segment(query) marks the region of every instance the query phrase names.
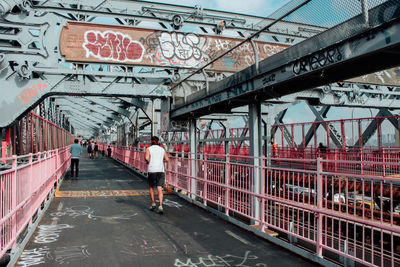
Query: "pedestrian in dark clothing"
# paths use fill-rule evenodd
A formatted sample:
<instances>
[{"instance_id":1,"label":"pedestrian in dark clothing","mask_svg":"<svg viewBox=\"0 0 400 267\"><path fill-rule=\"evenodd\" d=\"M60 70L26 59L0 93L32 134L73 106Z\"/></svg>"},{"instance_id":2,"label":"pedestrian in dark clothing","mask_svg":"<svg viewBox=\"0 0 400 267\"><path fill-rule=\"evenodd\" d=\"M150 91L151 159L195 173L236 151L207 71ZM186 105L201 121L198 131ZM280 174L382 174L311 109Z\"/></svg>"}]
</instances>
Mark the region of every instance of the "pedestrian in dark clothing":
<instances>
[{"instance_id":1,"label":"pedestrian in dark clothing","mask_svg":"<svg viewBox=\"0 0 400 267\"><path fill-rule=\"evenodd\" d=\"M111 147L109 146L108 145L107 152L108 157L111 157Z\"/></svg>"},{"instance_id":2,"label":"pedestrian in dark clothing","mask_svg":"<svg viewBox=\"0 0 400 267\"><path fill-rule=\"evenodd\" d=\"M90 158L92 158L92 145L90 141L88 144L87 150L88 154L89 159Z\"/></svg>"},{"instance_id":3,"label":"pedestrian in dark clothing","mask_svg":"<svg viewBox=\"0 0 400 267\"><path fill-rule=\"evenodd\" d=\"M82 147L78 144L79 140L75 138L74 143L75 144L72 144L69 150L71 154L71 177L75 177L74 176L74 166L76 170L76 174L75 176L78 177L79 167L79 159L82 151Z\"/></svg>"},{"instance_id":4,"label":"pedestrian in dark clothing","mask_svg":"<svg viewBox=\"0 0 400 267\"><path fill-rule=\"evenodd\" d=\"M106 156L105 155L105 152L103 148L102 153L102 157Z\"/></svg>"},{"instance_id":5,"label":"pedestrian in dark clothing","mask_svg":"<svg viewBox=\"0 0 400 267\"><path fill-rule=\"evenodd\" d=\"M322 144L324 143L319 143L319 147L318 148L319 154L321 158L325 158L327 153L327 147Z\"/></svg>"},{"instance_id":6,"label":"pedestrian in dark clothing","mask_svg":"<svg viewBox=\"0 0 400 267\"><path fill-rule=\"evenodd\" d=\"M97 160L98 156L98 146L96 142L95 141L94 150L94 156Z\"/></svg>"}]
</instances>

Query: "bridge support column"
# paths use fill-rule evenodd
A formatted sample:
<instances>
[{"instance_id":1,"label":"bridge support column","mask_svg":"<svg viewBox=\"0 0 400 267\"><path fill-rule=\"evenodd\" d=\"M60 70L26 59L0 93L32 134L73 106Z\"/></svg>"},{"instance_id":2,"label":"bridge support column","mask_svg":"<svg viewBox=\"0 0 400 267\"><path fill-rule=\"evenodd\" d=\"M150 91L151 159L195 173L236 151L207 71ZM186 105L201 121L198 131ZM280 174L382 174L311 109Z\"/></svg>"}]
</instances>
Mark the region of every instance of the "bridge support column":
<instances>
[{"instance_id":1,"label":"bridge support column","mask_svg":"<svg viewBox=\"0 0 400 267\"><path fill-rule=\"evenodd\" d=\"M197 148L196 123L196 119L190 119L189 125L190 151L190 178L191 176L190 183L190 193L191 191L190 197L195 200L195 196L197 185L196 179L192 177L198 177L197 176L197 167L196 163L197 153ZM183 146L182 144L182 148L183 150Z\"/></svg>"},{"instance_id":2,"label":"bridge support column","mask_svg":"<svg viewBox=\"0 0 400 267\"><path fill-rule=\"evenodd\" d=\"M262 128L261 124L262 120L261 113L261 106L260 102L256 102L249 105L249 126L250 148L251 163L254 167L254 183L253 185L255 194L260 194L261 190L260 186L261 178L261 165L260 158L262 155L262 144L261 140L262 134ZM253 215L256 220L251 224L256 224L258 225L261 220L261 211L260 213L261 204L260 206L262 200L257 197L253 197L252 203L253 211Z\"/></svg>"},{"instance_id":3,"label":"bridge support column","mask_svg":"<svg viewBox=\"0 0 400 267\"><path fill-rule=\"evenodd\" d=\"M151 135L154 136L156 131L155 130L155 124L154 126L155 120L155 106L154 99L152 99L151 102L152 106L151 107Z\"/></svg>"}]
</instances>

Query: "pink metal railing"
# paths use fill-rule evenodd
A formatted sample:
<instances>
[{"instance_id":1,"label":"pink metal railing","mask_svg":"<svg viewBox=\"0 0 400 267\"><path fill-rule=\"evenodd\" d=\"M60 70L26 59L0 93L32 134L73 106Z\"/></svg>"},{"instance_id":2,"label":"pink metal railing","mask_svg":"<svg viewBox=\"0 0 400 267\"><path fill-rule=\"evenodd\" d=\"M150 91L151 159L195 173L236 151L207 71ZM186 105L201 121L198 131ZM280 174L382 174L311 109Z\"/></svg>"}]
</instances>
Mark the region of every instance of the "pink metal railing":
<instances>
[{"instance_id":1,"label":"pink metal railing","mask_svg":"<svg viewBox=\"0 0 400 267\"><path fill-rule=\"evenodd\" d=\"M32 218L37 211L39 211L48 194L53 190L55 185L58 184L63 174L68 168L70 160L69 146L55 150L22 156L16 156L0 159L12 163L12 168L4 171L0 171L0 258L5 254L7 250L16 245L17 238L26 226L32 222Z\"/></svg>"},{"instance_id":2,"label":"pink metal railing","mask_svg":"<svg viewBox=\"0 0 400 267\"><path fill-rule=\"evenodd\" d=\"M189 153L182 157L177 154L170 155L170 161L166 166L166 184L189 196L195 196L207 205L221 208L229 216L241 216L240 220L257 224L263 232L268 228L284 235L295 237L302 242L314 245L316 255L323 256L328 252L345 257L368 266L382 265L393 266L400 264L400 216L395 206L400 203L400 179L391 176L399 174L400 163L376 161L365 162L322 159L294 159L248 158L244 163L231 160L231 155L224 155L223 159L207 154L195 156ZM144 152L139 150L134 153L124 148L115 148L115 157L145 173ZM388 165L393 171L388 176L379 171L379 175L361 168L365 172L341 172L340 166L352 166L371 164L381 171ZM289 163L293 166L310 166L309 169L279 166L279 161ZM257 163L258 167L245 163L250 162ZM272 162L270 166L265 166L268 161Z\"/></svg>"}]
</instances>

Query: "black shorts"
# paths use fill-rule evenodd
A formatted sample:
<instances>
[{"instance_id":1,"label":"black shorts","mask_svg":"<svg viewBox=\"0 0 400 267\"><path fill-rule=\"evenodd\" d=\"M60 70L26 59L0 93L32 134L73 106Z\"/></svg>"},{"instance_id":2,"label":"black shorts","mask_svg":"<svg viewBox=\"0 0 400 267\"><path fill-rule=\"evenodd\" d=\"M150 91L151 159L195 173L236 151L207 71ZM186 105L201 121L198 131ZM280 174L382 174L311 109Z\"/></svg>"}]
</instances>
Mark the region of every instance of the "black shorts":
<instances>
[{"instance_id":1,"label":"black shorts","mask_svg":"<svg viewBox=\"0 0 400 267\"><path fill-rule=\"evenodd\" d=\"M162 186L164 185L165 177L165 173L163 172L156 172L154 173L148 173L148 181L150 186L153 187L158 186Z\"/></svg>"}]
</instances>

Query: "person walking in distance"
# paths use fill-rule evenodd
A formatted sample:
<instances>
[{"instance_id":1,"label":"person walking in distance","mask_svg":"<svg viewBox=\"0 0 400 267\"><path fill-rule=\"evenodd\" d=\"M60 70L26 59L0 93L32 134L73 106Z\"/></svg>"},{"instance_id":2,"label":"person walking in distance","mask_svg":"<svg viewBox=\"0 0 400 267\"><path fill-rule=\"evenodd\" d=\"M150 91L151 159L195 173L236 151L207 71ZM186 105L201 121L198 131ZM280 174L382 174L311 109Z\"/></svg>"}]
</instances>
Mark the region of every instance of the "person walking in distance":
<instances>
[{"instance_id":1,"label":"person walking in distance","mask_svg":"<svg viewBox=\"0 0 400 267\"><path fill-rule=\"evenodd\" d=\"M93 158L92 157L92 151L93 153L92 148L92 146L90 141L89 140L87 150L89 159Z\"/></svg>"},{"instance_id":2,"label":"person walking in distance","mask_svg":"<svg viewBox=\"0 0 400 267\"><path fill-rule=\"evenodd\" d=\"M155 210L156 208L155 200L154 195L154 187L157 187L159 203L158 211L161 215L163 212L163 195L162 188L164 184L165 178L164 162L168 162L169 158L167 152L159 144L159 138L156 136L151 136L151 146L146 148L145 157L146 162L149 164L148 169L148 176L150 197L152 203L149 210Z\"/></svg>"},{"instance_id":3,"label":"person walking in distance","mask_svg":"<svg viewBox=\"0 0 400 267\"><path fill-rule=\"evenodd\" d=\"M74 143L75 144L72 144L69 150L71 155L71 177L74 177L74 166L76 170L75 177L78 177L79 167L79 159L82 152L82 147L78 144L79 140L75 138Z\"/></svg>"},{"instance_id":4,"label":"person walking in distance","mask_svg":"<svg viewBox=\"0 0 400 267\"><path fill-rule=\"evenodd\" d=\"M276 158L278 154L278 148L274 141L274 139L271 139L271 144L272 148L271 155L273 158Z\"/></svg>"},{"instance_id":5,"label":"person walking in distance","mask_svg":"<svg viewBox=\"0 0 400 267\"><path fill-rule=\"evenodd\" d=\"M99 148L98 147L97 142L94 143L94 149L93 147L94 152L94 156L93 157L97 159L98 157L98 152Z\"/></svg>"},{"instance_id":6,"label":"person walking in distance","mask_svg":"<svg viewBox=\"0 0 400 267\"><path fill-rule=\"evenodd\" d=\"M111 153L112 151L110 146L108 146L107 151L107 156L110 157L111 157Z\"/></svg>"}]
</instances>

